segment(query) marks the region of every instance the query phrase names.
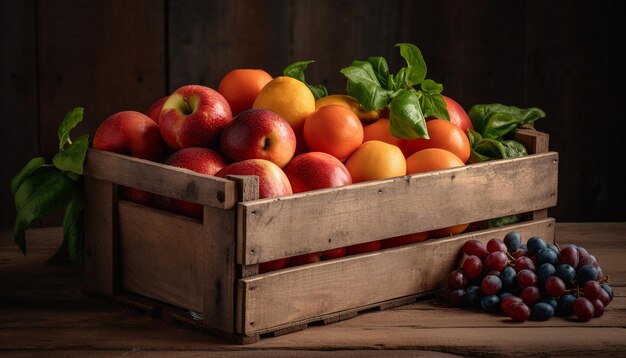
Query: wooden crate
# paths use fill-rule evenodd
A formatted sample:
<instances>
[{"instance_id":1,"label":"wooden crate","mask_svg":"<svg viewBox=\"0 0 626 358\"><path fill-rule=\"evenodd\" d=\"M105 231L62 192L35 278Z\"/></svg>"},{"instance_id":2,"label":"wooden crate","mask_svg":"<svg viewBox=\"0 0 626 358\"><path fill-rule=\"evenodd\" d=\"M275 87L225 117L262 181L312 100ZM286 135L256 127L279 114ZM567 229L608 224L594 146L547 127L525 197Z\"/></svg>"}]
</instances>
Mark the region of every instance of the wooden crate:
<instances>
[{"instance_id":1,"label":"wooden crate","mask_svg":"<svg viewBox=\"0 0 626 358\"><path fill-rule=\"evenodd\" d=\"M417 297L440 289L448 273L458 264L460 247L469 238L486 241L494 237L502 238L507 231L517 230L526 238L536 234L552 241L554 237L554 220L547 217L547 208L556 205L558 153L548 151L548 135L530 129L520 129L515 135L529 150L530 156L470 165L439 171L369 182L270 199L258 199L257 177L231 177L223 179L201 175L182 169L97 150L89 150L86 164L85 181L87 195L85 287L89 290L141 308L167 319L186 323L240 343L255 342L264 334L281 334L305 328L312 322L328 323L355 316L358 312L374 308L382 309L410 302ZM476 221L522 213L526 221L498 228L474 231L460 235L259 274L257 265L261 262ZM118 184L201 204L204 208L203 220L198 220L117 199ZM193 319L189 310L201 313L201 320Z\"/></svg>"}]
</instances>

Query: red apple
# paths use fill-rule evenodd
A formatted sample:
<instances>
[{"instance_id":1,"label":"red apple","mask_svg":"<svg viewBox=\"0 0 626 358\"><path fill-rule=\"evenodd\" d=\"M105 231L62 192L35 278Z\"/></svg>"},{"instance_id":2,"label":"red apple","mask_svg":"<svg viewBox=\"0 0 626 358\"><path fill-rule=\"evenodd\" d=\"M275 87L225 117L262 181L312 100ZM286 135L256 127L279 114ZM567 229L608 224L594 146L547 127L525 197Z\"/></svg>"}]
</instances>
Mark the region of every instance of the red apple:
<instances>
[{"instance_id":1,"label":"red apple","mask_svg":"<svg viewBox=\"0 0 626 358\"><path fill-rule=\"evenodd\" d=\"M203 174L210 175L214 175L220 170L227 165L225 159L218 153L210 149L199 147L190 147L179 150L166 159L165 164L173 166L188 169ZM166 209L185 215L197 218L202 218L203 210L202 205L166 197L159 196L157 200L159 206Z\"/></svg>"},{"instance_id":2,"label":"red apple","mask_svg":"<svg viewBox=\"0 0 626 358\"><path fill-rule=\"evenodd\" d=\"M265 109L248 109L237 115L230 124L224 127L220 140L220 151L232 162L236 162L251 159L265 159L270 161L282 168L290 161L294 154L296 147L296 138L292 128L283 117L272 111Z\"/></svg>"},{"instance_id":3,"label":"red apple","mask_svg":"<svg viewBox=\"0 0 626 358\"><path fill-rule=\"evenodd\" d=\"M295 256L296 257L291 257L289 262L289 266L297 266L312 263L318 262L321 260L320 253L308 253L310 254L306 254Z\"/></svg>"},{"instance_id":4,"label":"red apple","mask_svg":"<svg viewBox=\"0 0 626 358\"><path fill-rule=\"evenodd\" d=\"M429 238L429 232L421 232L417 233L399 236L381 240L381 245L383 249L388 248L406 245L410 244L424 241Z\"/></svg>"},{"instance_id":5,"label":"red apple","mask_svg":"<svg viewBox=\"0 0 626 358\"><path fill-rule=\"evenodd\" d=\"M287 258L280 258L282 259L278 259L271 261L259 263L259 265L258 270L259 274L268 272L273 271L287 267L291 259Z\"/></svg>"},{"instance_id":6,"label":"red apple","mask_svg":"<svg viewBox=\"0 0 626 358\"><path fill-rule=\"evenodd\" d=\"M458 126L467 134L468 128L473 128L471 121L466 111L462 107L461 105L452 99L446 96L443 96L444 100L446 103L448 114L449 112L450 121Z\"/></svg>"},{"instance_id":7,"label":"red apple","mask_svg":"<svg viewBox=\"0 0 626 358\"><path fill-rule=\"evenodd\" d=\"M168 97L169 96L164 96L159 99L152 104L147 110L145 114L157 123L157 126L159 124L159 120L160 114L162 110L163 105L167 99Z\"/></svg>"},{"instance_id":8,"label":"red apple","mask_svg":"<svg viewBox=\"0 0 626 358\"><path fill-rule=\"evenodd\" d=\"M352 184L352 179L347 169L343 163L332 155L321 152L310 152L295 156L283 170L289 179L294 193L318 189L334 187Z\"/></svg>"},{"instance_id":9,"label":"red apple","mask_svg":"<svg viewBox=\"0 0 626 358\"><path fill-rule=\"evenodd\" d=\"M359 244L352 245L346 247L346 255L353 255L363 253L380 250L382 246L381 245L381 241L373 241L371 242L367 242Z\"/></svg>"},{"instance_id":10,"label":"red apple","mask_svg":"<svg viewBox=\"0 0 626 358\"><path fill-rule=\"evenodd\" d=\"M223 128L232 121L232 114L228 103L221 94L210 88L198 85L186 85L173 92L164 103L159 119L159 127L163 138L167 145L174 150L190 147L211 147L216 145Z\"/></svg>"},{"instance_id":11,"label":"red apple","mask_svg":"<svg viewBox=\"0 0 626 358\"><path fill-rule=\"evenodd\" d=\"M229 164L214 175L225 178L228 175L255 175L259 177L259 198L269 198L282 196L292 194L292 189L288 179L280 167L272 162L264 159L250 159L230 164Z\"/></svg>"}]
</instances>

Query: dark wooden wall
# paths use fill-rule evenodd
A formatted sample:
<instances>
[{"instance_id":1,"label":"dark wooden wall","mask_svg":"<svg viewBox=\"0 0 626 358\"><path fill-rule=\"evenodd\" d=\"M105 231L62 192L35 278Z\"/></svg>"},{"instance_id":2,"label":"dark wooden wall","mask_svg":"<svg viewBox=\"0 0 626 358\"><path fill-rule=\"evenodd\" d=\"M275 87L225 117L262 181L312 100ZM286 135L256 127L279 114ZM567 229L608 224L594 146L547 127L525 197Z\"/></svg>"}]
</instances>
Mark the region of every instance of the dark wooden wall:
<instances>
[{"instance_id":1,"label":"dark wooden wall","mask_svg":"<svg viewBox=\"0 0 626 358\"><path fill-rule=\"evenodd\" d=\"M468 109L472 104L498 102L520 106L538 106L549 115L536 126L551 134L551 149L560 152L559 205L550 212L560 221L626 221L624 179L626 160L622 92L624 58L618 54L622 41L618 1L510 1L456 0L452 1L370 0L298 0L209 0L101 0L91 1L69 0L1 0L0 5L0 152L4 158L0 178L0 227L10 226L14 215L8 182L30 157L40 154L49 159L57 147L56 128L66 112L77 105L86 107L86 119L79 132L93 134L100 121L116 111L131 109L143 111L156 99L184 84L199 83L214 87L229 69L245 67L263 68L276 77L284 66L295 60L316 59L306 74L311 83L325 83L331 92L343 92L345 81L338 71L352 60L378 55L388 58L393 71L402 64L394 43L410 42L420 46L429 67L429 77L444 83L446 93Z\"/></svg>"}]
</instances>

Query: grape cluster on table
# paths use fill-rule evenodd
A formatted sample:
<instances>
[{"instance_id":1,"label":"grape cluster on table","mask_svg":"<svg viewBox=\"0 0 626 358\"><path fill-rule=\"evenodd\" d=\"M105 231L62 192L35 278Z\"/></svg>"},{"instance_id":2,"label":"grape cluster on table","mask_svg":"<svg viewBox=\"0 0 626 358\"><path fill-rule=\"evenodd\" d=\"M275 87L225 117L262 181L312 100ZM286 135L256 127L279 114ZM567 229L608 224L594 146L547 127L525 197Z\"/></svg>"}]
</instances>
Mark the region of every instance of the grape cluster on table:
<instances>
[{"instance_id":1,"label":"grape cluster on table","mask_svg":"<svg viewBox=\"0 0 626 358\"><path fill-rule=\"evenodd\" d=\"M529 238L526 244L522 244L521 234L514 232L508 232L503 240L495 238L488 241L486 245L477 240L469 240L464 243L462 250L466 256L461 268L453 271L448 275L449 299L453 304L479 307L488 312L503 312L515 321L538 320L546 320L555 315L563 317L575 316L583 322L603 315L606 307L613 298L613 290L608 284L608 277L605 277L597 259L582 247L571 244L560 248L536 236Z\"/></svg>"}]
</instances>

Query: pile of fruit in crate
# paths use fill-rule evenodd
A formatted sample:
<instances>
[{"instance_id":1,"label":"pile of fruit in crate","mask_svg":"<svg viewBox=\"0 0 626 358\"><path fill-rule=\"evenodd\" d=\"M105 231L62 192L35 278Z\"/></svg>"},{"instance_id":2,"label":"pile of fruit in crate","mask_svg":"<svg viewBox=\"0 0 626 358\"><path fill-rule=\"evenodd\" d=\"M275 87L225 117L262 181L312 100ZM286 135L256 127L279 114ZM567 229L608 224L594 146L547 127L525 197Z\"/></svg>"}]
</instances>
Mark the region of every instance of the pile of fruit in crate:
<instances>
[{"instance_id":1,"label":"pile of fruit in crate","mask_svg":"<svg viewBox=\"0 0 626 358\"><path fill-rule=\"evenodd\" d=\"M486 245L476 240L467 240L461 249L466 256L460 269L451 272L448 277L449 299L453 304L479 307L488 312L494 313L503 312L515 321L538 320L546 320L555 315L563 317L577 316L579 320L586 321L603 315L606 307L613 298L613 291L596 258L581 246L569 245L560 248L536 236L529 238L526 244L522 244L521 236L516 232L509 232L502 240L495 238L488 241Z\"/></svg>"}]
</instances>

